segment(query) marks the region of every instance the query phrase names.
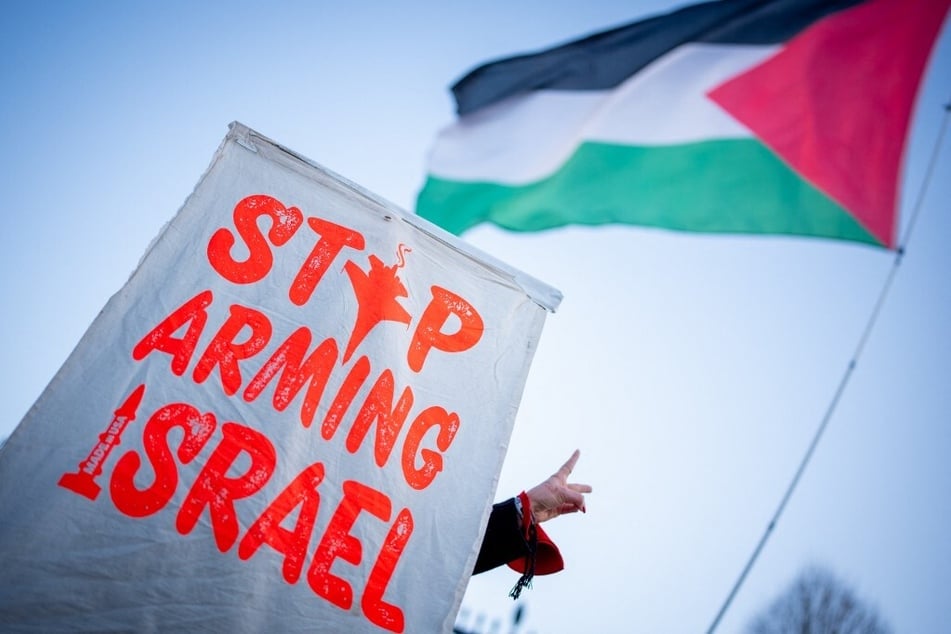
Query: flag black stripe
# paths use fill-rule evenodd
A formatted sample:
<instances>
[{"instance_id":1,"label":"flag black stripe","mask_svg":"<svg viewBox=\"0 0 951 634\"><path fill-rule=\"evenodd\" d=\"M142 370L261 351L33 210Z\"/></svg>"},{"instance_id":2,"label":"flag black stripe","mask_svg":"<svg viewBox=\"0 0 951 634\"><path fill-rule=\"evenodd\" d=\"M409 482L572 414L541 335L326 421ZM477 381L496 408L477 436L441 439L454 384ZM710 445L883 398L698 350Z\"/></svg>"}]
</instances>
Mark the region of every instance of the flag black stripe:
<instances>
[{"instance_id":1,"label":"flag black stripe","mask_svg":"<svg viewBox=\"0 0 951 634\"><path fill-rule=\"evenodd\" d=\"M598 33L533 54L521 55L487 63L468 73L452 87L460 116L516 94L540 89L579 90L603 90L613 88L673 48L689 42L728 44L766 45L784 42L822 17L858 4L864 0L721 0L692 5L664 14Z\"/></svg>"}]
</instances>

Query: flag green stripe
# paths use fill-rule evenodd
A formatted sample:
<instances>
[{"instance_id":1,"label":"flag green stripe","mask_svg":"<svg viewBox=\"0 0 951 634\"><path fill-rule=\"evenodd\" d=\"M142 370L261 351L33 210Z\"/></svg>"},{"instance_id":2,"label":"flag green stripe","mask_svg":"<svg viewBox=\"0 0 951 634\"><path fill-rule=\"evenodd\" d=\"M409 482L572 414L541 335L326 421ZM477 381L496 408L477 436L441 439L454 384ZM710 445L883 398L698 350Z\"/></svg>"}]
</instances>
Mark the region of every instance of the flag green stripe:
<instances>
[{"instance_id":1,"label":"flag green stripe","mask_svg":"<svg viewBox=\"0 0 951 634\"><path fill-rule=\"evenodd\" d=\"M549 177L520 187L481 182L459 182L430 176L418 197L417 214L458 235L481 222L490 222L513 231L539 231L569 224L594 225L621 223L699 232L772 233L827 237L880 245L847 211L795 174L769 150L755 139L730 139L666 146L632 146L586 141L559 170Z\"/></svg>"}]
</instances>

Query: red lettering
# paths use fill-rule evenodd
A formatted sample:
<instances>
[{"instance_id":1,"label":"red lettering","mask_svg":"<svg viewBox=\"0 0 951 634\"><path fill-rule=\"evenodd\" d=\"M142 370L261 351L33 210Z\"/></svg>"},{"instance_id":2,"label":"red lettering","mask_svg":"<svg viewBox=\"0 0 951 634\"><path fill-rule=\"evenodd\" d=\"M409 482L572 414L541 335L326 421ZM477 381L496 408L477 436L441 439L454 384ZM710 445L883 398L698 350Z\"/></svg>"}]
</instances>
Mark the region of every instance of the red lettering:
<instances>
[{"instance_id":1,"label":"red lettering","mask_svg":"<svg viewBox=\"0 0 951 634\"><path fill-rule=\"evenodd\" d=\"M202 414L193 406L181 403L167 405L155 411L145 425L143 431L143 449L155 474L154 483L141 491L134 482L142 462L138 452L131 450L124 454L117 463L110 480L110 494L113 502L119 511L131 517L144 517L155 513L163 508L171 499L178 485L177 467L167 440L168 431L177 426L185 432L177 451L178 459L183 464L188 464L198 455L216 429L216 418L212 413Z\"/></svg>"},{"instance_id":2,"label":"red lettering","mask_svg":"<svg viewBox=\"0 0 951 634\"><path fill-rule=\"evenodd\" d=\"M307 302L323 275L327 270L332 262L344 247L350 247L360 250L364 248L364 238L359 232L322 219L312 217L307 220L309 225L320 237L310 254L295 277L289 290L289 298L295 305L302 305Z\"/></svg>"},{"instance_id":3,"label":"red lettering","mask_svg":"<svg viewBox=\"0 0 951 634\"><path fill-rule=\"evenodd\" d=\"M412 533L414 525L409 509L404 508L399 513L387 535L380 553L371 571L361 603L364 613L370 621L380 627L395 632L402 632L404 628L404 618L402 610L398 607L383 601L383 596L400 557Z\"/></svg>"},{"instance_id":4,"label":"red lettering","mask_svg":"<svg viewBox=\"0 0 951 634\"><path fill-rule=\"evenodd\" d=\"M233 501L253 495L265 485L273 473L276 463L275 448L266 436L248 427L230 421L222 424L223 437L202 469L177 514L176 527L180 534L186 535L195 527L204 508L208 507L216 544L221 552L227 551L236 542L239 527ZM227 478L226 474L242 453L247 454L252 461L243 475Z\"/></svg>"},{"instance_id":5,"label":"red lettering","mask_svg":"<svg viewBox=\"0 0 951 634\"><path fill-rule=\"evenodd\" d=\"M268 484L278 463L274 446L265 434L233 421L221 424L221 439L204 462L176 514L175 527L182 536L192 532L207 508L207 517L217 548L224 554L238 542L237 555L242 560L249 560L266 544L283 557L281 572L287 584L299 582L315 532L321 500L319 489L325 478L325 467L320 461L309 465L278 493L242 536L235 502L257 495ZM369 622L394 633L405 630L404 610L383 598L415 528L411 510L402 507L387 531L374 561L364 563L364 544L356 535L368 532L354 529L363 511L388 524L392 513L392 502L386 494L352 479L342 482L342 499L330 515L307 569L307 583L314 593L342 609L351 610L355 599L354 579L366 577L359 605ZM156 410L143 427L142 448L154 474L153 483L140 490L142 456L132 449L119 458L108 487L114 504L121 513L138 518L150 516L167 507L175 495L179 481L178 466L193 463L208 444L217 427L216 416L184 403L171 403ZM347 442L351 452L361 445L372 424L377 421L376 460L383 466L414 399L408 387L393 408L394 380L391 371L385 371L373 386ZM408 438L413 451L404 450L404 462L411 461L425 434L438 425L437 446L445 452L458 427L458 417L439 408L429 408L414 421ZM119 433L128 420L132 420L145 389L141 384L121 405L105 434ZM332 572L338 558L359 569L343 577ZM433 471L419 470L420 474L439 472L441 456L421 451ZM170 447L169 436L179 440L176 451ZM307 341L301 338L302 350L306 351Z\"/></svg>"},{"instance_id":6,"label":"red lettering","mask_svg":"<svg viewBox=\"0 0 951 634\"><path fill-rule=\"evenodd\" d=\"M412 488L419 490L428 487L443 467L443 460L441 454L426 448L419 451L419 447L425 434L433 427L439 426L436 444L441 452L447 451L459 428L459 419L457 413L450 413L440 406L432 406L421 412L414 420L404 442L402 458L402 465L405 479ZM415 465L418 450L423 460L423 466L417 470Z\"/></svg>"},{"instance_id":7,"label":"red lettering","mask_svg":"<svg viewBox=\"0 0 951 634\"><path fill-rule=\"evenodd\" d=\"M283 411L296 396L308 378L310 382L300 413L300 419L303 427L308 428L311 424L324 391L337 359L338 349L335 340L331 338L325 339L304 362L303 358L312 338L311 332L305 327L301 327L292 334L274 353L249 384L244 393L244 399L249 402L256 399L282 367L283 371L274 392L272 404L277 411Z\"/></svg>"},{"instance_id":8,"label":"red lettering","mask_svg":"<svg viewBox=\"0 0 951 634\"><path fill-rule=\"evenodd\" d=\"M297 207L286 208L280 201L265 195L254 195L242 199L234 208L233 217L235 226L249 252L247 259L243 261L235 260L231 255L231 250L236 241L234 235L229 229L220 228L212 235L207 248L207 256L212 267L224 278L236 284L245 284L257 282L264 278L272 267L273 258L269 244L259 229L258 220L263 216L269 216L272 224L267 236L272 245L281 246L291 238L303 222L303 215Z\"/></svg>"},{"instance_id":9,"label":"red lettering","mask_svg":"<svg viewBox=\"0 0 951 634\"><path fill-rule=\"evenodd\" d=\"M474 346L482 336L484 326L482 318L472 305L454 293L437 286L431 286L432 299L426 308L415 330L407 355L408 366L415 372L421 371L429 351L434 348L446 352L461 352ZM457 317L460 322L458 330L451 334L445 333L441 330L451 316Z\"/></svg>"},{"instance_id":10,"label":"red lettering","mask_svg":"<svg viewBox=\"0 0 951 634\"><path fill-rule=\"evenodd\" d=\"M300 576L319 507L319 495L317 488L324 478L324 466L320 463L315 463L306 468L281 492L249 529L239 545L238 556L243 560L249 559L264 542L285 556L282 571L284 579L291 584L296 583ZM285 529L280 525L298 505L301 509L293 530Z\"/></svg>"},{"instance_id":11,"label":"red lettering","mask_svg":"<svg viewBox=\"0 0 951 634\"><path fill-rule=\"evenodd\" d=\"M349 583L340 577L329 572L336 558L341 558L353 565L358 565L362 558L362 544L349 532L355 523L361 510L365 510L383 521L388 521L391 513L391 504L389 498L384 494L358 482L350 480L343 483L344 497L331 519L314 555L307 577L308 583L315 593L347 611L352 606L353 592Z\"/></svg>"},{"instance_id":12,"label":"red lettering","mask_svg":"<svg viewBox=\"0 0 951 634\"><path fill-rule=\"evenodd\" d=\"M340 423L356 394L368 376L371 369L369 360L365 355L357 360L345 379L328 411L321 428L322 437L327 440L331 439L335 433Z\"/></svg>"},{"instance_id":13,"label":"red lettering","mask_svg":"<svg viewBox=\"0 0 951 634\"><path fill-rule=\"evenodd\" d=\"M205 290L197 295L174 311L140 341L133 349L133 358L137 361L141 360L155 349L172 355L171 371L178 376L183 374L189 363L207 319L206 309L211 303L213 298L210 290ZM189 324L186 334L181 338L171 337L185 323Z\"/></svg>"},{"instance_id":14,"label":"red lettering","mask_svg":"<svg viewBox=\"0 0 951 634\"><path fill-rule=\"evenodd\" d=\"M409 386L404 389L397 404L393 408L394 380L392 372L387 368L380 376L372 388L356 418L346 441L346 447L349 452L356 453L374 420L378 421L374 450L376 464L381 467L386 463L413 402L413 394Z\"/></svg>"},{"instance_id":15,"label":"red lettering","mask_svg":"<svg viewBox=\"0 0 951 634\"><path fill-rule=\"evenodd\" d=\"M238 305L231 305L230 315L211 341L195 368L193 378L198 383L204 382L216 366L219 366L223 389L228 396L232 395L238 390L242 381L238 361L253 356L266 346L270 338L272 330L270 322L264 314L258 311ZM251 332L243 343L236 343L235 340L246 326L250 328Z\"/></svg>"}]
</instances>

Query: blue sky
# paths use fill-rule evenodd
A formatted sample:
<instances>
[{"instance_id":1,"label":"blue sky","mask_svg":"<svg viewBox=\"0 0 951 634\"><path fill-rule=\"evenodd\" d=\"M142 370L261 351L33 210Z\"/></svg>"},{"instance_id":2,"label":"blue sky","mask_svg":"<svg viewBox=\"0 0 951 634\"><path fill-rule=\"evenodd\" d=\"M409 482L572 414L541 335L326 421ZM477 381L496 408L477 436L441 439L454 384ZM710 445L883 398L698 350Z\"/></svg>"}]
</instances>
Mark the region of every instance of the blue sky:
<instances>
[{"instance_id":1,"label":"blue sky","mask_svg":"<svg viewBox=\"0 0 951 634\"><path fill-rule=\"evenodd\" d=\"M0 437L7 437L41 393L109 297L121 287L152 240L182 204L207 166L230 121L239 121L409 210L423 181L427 152L437 131L454 118L448 86L471 67L493 58L533 50L679 5L667 2L376 3L250 2L91 2L8 3L0 32L0 129L7 150L0 155L0 187L7 205L0 240L0 291L4 297ZM538 580L525 596L525 631L705 632L762 534L835 392L892 264L892 254L862 246L793 238L688 235L633 227L571 228L521 236L482 226L464 237L476 246L562 290L566 299L545 324L500 481L499 496L512 495L544 478L577 447L583 452L574 477L594 486L586 514L553 521L549 530L566 556L565 572ZM808 564L827 565L900 632L944 632L951 595L951 398L951 285L947 201L951 199L951 142L947 139L903 263L850 383L806 474L718 631L737 632ZM907 156L903 211L911 211L951 88L951 37L945 32L934 55ZM464 619L509 619L514 572L501 570L474 578L462 606Z\"/></svg>"}]
</instances>

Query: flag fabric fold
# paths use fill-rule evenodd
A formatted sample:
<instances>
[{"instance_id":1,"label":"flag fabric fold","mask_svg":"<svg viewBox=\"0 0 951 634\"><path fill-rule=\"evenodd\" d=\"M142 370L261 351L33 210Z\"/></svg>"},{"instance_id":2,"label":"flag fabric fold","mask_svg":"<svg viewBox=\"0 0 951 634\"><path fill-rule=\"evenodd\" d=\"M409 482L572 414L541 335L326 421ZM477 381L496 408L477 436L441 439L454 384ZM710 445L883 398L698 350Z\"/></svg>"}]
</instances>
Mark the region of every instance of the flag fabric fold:
<instances>
[{"instance_id":1,"label":"flag fabric fold","mask_svg":"<svg viewBox=\"0 0 951 634\"><path fill-rule=\"evenodd\" d=\"M691 231L815 236L896 248L903 155L920 84L951 0L888 0L821 2L813 0L725 0L692 5L545 50L485 64L468 73L453 86L459 119L440 133L431 151L428 177L417 199L417 213L457 234L486 221L513 231L537 231L571 224L594 225L621 223Z\"/></svg>"}]
</instances>

